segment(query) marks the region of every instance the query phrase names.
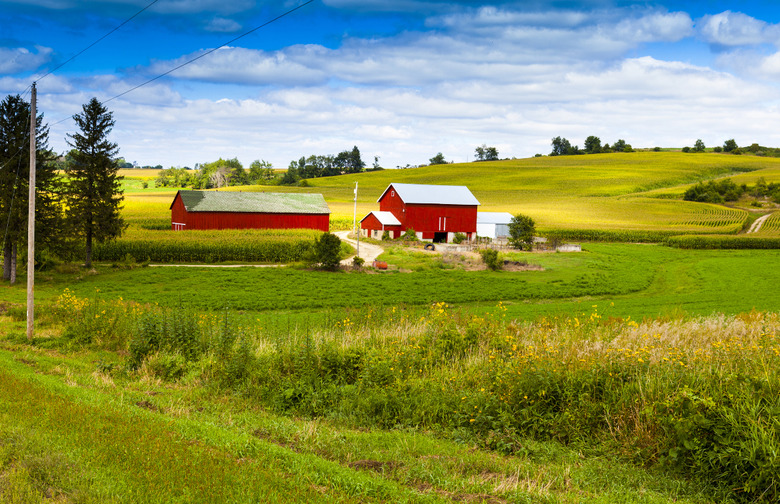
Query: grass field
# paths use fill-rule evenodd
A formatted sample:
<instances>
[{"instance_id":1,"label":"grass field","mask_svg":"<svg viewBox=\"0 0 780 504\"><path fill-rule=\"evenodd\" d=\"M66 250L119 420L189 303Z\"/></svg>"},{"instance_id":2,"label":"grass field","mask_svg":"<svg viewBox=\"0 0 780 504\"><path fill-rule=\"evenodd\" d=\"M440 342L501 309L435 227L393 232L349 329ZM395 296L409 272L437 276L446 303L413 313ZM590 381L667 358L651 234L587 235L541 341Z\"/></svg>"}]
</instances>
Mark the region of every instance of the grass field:
<instances>
[{"instance_id":1,"label":"grass field","mask_svg":"<svg viewBox=\"0 0 780 504\"><path fill-rule=\"evenodd\" d=\"M391 248L383 258L404 271L324 273L300 268L157 268L102 264L89 271L73 264L36 274L36 340L25 340L25 280L0 289L0 503L294 502L684 503L776 502L780 495L780 338L780 250L688 250L648 244L585 243L581 253L506 252L505 259L539 266L525 271L471 271L479 260ZM351 223L353 186L360 181L359 213L377 209L376 199L389 182L466 184L483 204L481 209L529 213L543 229L676 233L735 233L748 216L743 210L676 200L685 185L725 175L750 184L761 175L769 182L780 180L780 159L665 152L546 158L430 167L314 180L309 188L252 187L257 190L322 192L334 212L331 222L346 229ZM298 240L302 233L175 233L167 230L174 190L142 189L139 170L127 172L125 217L130 225L124 243L148 241L148 247L188 241L213 245ZM780 212L765 223L761 236L780 235Z\"/></svg>"},{"instance_id":2,"label":"grass field","mask_svg":"<svg viewBox=\"0 0 780 504\"><path fill-rule=\"evenodd\" d=\"M326 324L289 330L253 320L254 315L232 311L206 313L173 304L169 307L100 295L86 298L68 291L39 312L39 336L30 346L24 337L23 310L6 306L0 325L0 487L3 502L39 502L45 494L66 502L211 502L228 498L232 502L548 502L700 502L772 502L778 495L777 418L766 414L778 407L780 324L776 314L754 312L737 316L688 317L680 314L644 320L616 316L609 305L589 301L582 313L553 315L525 321L512 317L505 303L462 310L442 302L414 309L393 306L356 312L342 310ZM681 277L679 269L665 279Z\"/></svg>"}]
</instances>

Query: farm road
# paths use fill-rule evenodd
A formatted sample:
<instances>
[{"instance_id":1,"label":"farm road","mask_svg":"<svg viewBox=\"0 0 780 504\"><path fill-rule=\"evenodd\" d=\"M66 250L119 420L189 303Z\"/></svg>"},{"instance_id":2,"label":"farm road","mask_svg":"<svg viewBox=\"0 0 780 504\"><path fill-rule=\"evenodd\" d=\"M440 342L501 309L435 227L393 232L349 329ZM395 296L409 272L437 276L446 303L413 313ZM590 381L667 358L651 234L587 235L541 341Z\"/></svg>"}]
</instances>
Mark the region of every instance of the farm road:
<instances>
[{"instance_id":1,"label":"farm road","mask_svg":"<svg viewBox=\"0 0 780 504\"><path fill-rule=\"evenodd\" d=\"M370 263L375 260L378 256L384 252L383 248L377 245L361 242L360 247L360 252L359 256L367 263ZM334 233L337 236L343 241L347 242L354 247L358 247L356 241L347 237L350 231L339 231ZM350 265L353 256L341 261L341 264Z\"/></svg>"},{"instance_id":2,"label":"farm road","mask_svg":"<svg viewBox=\"0 0 780 504\"><path fill-rule=\"evenodd\" d=\"M747 232L748 233L754 233L759 231L764 223L772 214L771 213L766 215L765 215L756 219Z\"/></svg>"}]
</instances>

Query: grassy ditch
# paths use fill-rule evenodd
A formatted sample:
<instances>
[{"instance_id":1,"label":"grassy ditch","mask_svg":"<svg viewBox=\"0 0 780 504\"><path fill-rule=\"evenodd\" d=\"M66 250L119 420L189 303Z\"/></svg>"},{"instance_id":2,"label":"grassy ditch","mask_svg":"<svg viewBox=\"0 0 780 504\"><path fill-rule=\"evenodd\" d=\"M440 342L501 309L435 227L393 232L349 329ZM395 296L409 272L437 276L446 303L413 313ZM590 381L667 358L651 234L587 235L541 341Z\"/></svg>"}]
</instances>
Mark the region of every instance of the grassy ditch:
<instances>
[{"instance_id":1,"label":"grassy ditch","mask_svg":"<svg viewBox=\"0 0 780 504\"><path fill-rule=\"evenodd\" d=\"M444 438L514 457L529 454L527 440L558 443L594 453L619 453L622 461L655 468L690 480L737 501L776 501L780 496L780 401L780 316L758 312L732 317L719 316L637 321L605 317L595 305L586 317L544 317L528 323L509 319L502 304L491 314L458 311L444 303L433 304L423 316L393 309L377 312L357 323L349 318L334 321L330 328L277 333L252 324L238 325L227 312L220 316L120 302L96 303L65 295L51 315L51 323L64 323L63 337L37 341L39 347L88 348L127 352L127 357L102 371L110 377L140 376L177 386L193 385L233 391L252 402L279 415L320 419L365 428L433 431Z\"/></svg>"}]
</instances>

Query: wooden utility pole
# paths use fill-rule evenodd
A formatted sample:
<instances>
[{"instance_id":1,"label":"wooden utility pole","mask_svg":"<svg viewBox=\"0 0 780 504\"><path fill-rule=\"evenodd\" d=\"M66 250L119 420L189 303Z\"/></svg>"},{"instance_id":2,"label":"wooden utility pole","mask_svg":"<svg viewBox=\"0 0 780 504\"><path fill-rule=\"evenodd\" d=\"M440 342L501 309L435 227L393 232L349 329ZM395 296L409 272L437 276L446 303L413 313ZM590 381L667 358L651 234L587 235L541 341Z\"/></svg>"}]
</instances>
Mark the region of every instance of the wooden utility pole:
<instances>
[{"instance_id":1,"label":"wooden utility pole","mask_svg":"<svg viewBox=\"0 0 780 504\"><path fill-rule=\"evenodd\" d=\"M27 337L30 342L33 338L34 330L34 262L35 240L35 205L36 163L36 125L37 121L36 102L37 94L36 89L36 85L33 81L31 93L30 143L29 195L28 218L28 254L27 277Z\"/></svg>"}]
</instances>

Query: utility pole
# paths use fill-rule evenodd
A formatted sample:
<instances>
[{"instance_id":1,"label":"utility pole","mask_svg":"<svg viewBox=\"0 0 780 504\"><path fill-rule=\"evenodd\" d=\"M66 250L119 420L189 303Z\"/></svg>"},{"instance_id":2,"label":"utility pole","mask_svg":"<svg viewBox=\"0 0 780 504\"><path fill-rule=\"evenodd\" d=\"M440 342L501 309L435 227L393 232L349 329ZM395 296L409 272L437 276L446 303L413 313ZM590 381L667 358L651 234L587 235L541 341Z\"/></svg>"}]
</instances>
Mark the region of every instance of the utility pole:
<instances>
[{"instance_id":1,"label":"utility pole","mask_svg":"<svg viewBox=\"0 0 780 504\"><path fill-rule=\"evenodd\" d=\"M35 205L36 163L36 125L37 121L36 102L37 94L35 81L33 82L31 92L30 144L29 192L28 221L28 254L27 277L27 335L28 341L32 341L34 332L34 262L35 240Z\"/></svg>"},{"instance_id":2,"label":"utility pole","mask_svg":"<svg viewBox=\"0 0 780 504\"><path fill-rule=\"evenodd\" d=\"M357 181L354 191L354 200L353 223L353 233L356 234L357 245L356 252L356 256L359 257L359 249L360 233L357 228L356 213L357 197L358 185Z\"/></svg>"}]
</instances>

